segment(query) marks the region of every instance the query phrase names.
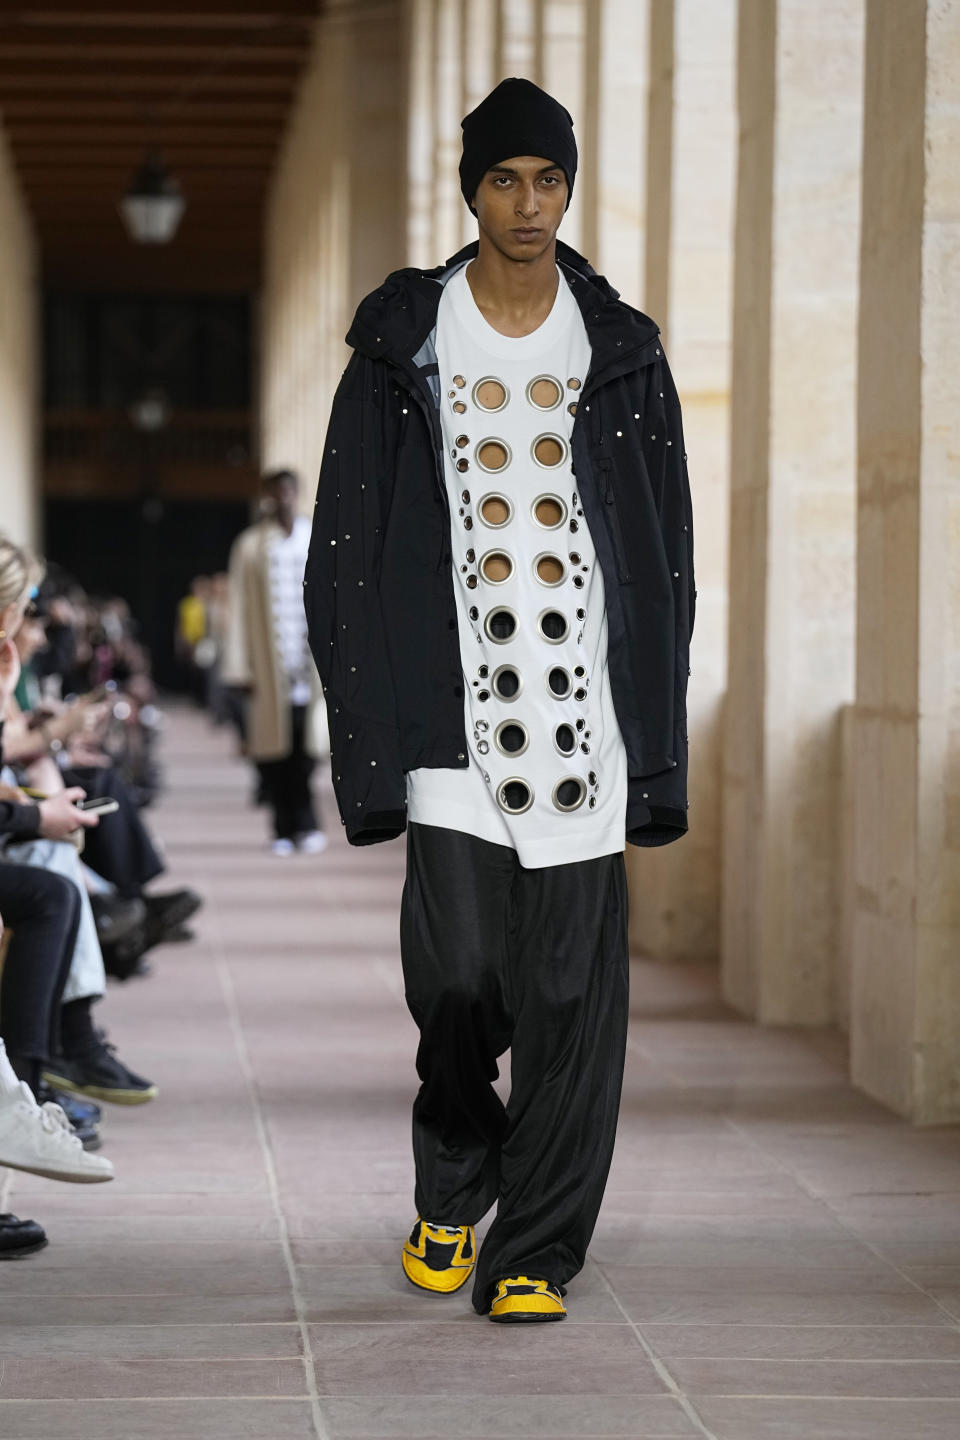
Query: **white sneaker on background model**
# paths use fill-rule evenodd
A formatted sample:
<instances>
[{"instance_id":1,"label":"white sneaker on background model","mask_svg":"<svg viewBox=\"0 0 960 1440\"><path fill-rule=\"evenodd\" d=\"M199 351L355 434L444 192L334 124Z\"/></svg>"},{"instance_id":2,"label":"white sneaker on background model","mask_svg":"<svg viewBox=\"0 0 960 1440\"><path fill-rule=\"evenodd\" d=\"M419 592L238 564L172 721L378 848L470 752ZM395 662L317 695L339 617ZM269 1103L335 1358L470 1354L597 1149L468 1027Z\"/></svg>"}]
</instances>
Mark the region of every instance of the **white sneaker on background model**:
<instances>
[{"instance_id":1,"label":"white sneaker on background model","mask_svg":"<svg viewBox=\"0 0 960 1440\"><path fill-rule=\"evenodd\" d=\"M289 839L279 838L272 841L271 846L271 852L274 856L281 857L286 857L292 855L295 849L293 841Z\"/></svg>"},{"instance_id":2,"label":"white sneaker on background model","mask_svg":"<svg viewBox=\"0 0 960 1440\"><path fill-rule=\"evenodd\" d=\"M301 853L310 854L320 854L327 848L328 842L326 835L321 831L313 831L300 836L297 842L297 848Z\"/></svg>"},{"instance_id":3,"label":"white sneaker on background model","mask_svg":"<svg viewBox=\"0 0 960 1440\"><path fill-rule=\"evenodd\" d=\"M46 1178L75 1183L97 1183L113 1180L114 1172L111 1162L104 1157L85 1151L60 1106L49 1101L40 1107L27 1084L21 1081L16 1089L0 1091L0 1165L28 1172Z\"/></svg>"}]
</instances>

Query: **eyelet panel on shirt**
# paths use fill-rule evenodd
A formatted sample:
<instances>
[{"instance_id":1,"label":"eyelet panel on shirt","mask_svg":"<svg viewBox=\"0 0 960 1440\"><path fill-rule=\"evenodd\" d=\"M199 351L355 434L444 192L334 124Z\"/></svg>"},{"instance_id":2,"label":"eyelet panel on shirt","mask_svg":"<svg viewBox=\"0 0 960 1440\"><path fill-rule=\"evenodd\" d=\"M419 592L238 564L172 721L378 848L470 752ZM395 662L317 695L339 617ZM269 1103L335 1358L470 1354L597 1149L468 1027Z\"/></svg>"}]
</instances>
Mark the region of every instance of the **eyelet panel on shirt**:
<instances>
[{"instance_id":1,"label":"eyelet panel on shirt","mask_svg":"<svg viewBox=\"0 0 960 1440\"><path fill-rule=\"evenodd\" d=\"M526 395L529 403L539 410L553 410L562 402L564 392L561 383L552 376L544 374L534 377L526 387Z\"/></svg>"},{"instance_id":2,"label":"eyelet panel on shirt","mask_svg":"<svg viewBox=\"0 0 960 1440\"><path fill-rule=\"evenodd\" d=\"M512 455L510 448L505 441L497 437L487 437L478 443L475 450L475 459L480 468L489 474L496 474L502 472L510 463Z\"/></svg>"},{"instance_id":3,"label":"eyelet panel on shirt","mask_svg":"<svg viewBox=\"0 0 960 1440\"><path fill-rule=\"evenodd\" d=\"M510 642L516 635L518 628L518 619L515 611L508 607L500 606L488 613L484 620L484 632L489 640L496 644L505 644Z\"/></svg>"},{"instance_id":4,"label":"eyelet panel on shirt","mask_svg":"<svg viewBox=\"0 0 960 1440\"><path fill-rule=\"evenodd\" d=\"M493 376L485 376L476 382L472 392L474 403L481 409L490 413L495 413L504 409L508 403L510 396L509 389L503 381Z\"/></svg>"},{"instance_id":5,"label":"eyelet panel on shirt","mask_svg":"<svg viewBox=\"0 0 960 1440\"><path fill-rule=\"evenodd\" d=\"M512 501L508 497L496 492L491 492L481 497L477 508L480 519L488 528L499 529L509 524L513 516L514 510Z\"/></svg>"},{"instance_id":6,"label":"eyelet panel on shirt","mask_svg":"<svg viewBox=\"0 0 960 1440\"><path fill-rule=\"evenodd\" d=\"M513 815L519 815L525 813L532 806L534 799L534 792L532 786L526 781L519 777L510 777L502 782L497 789L496 795L498 806L508 814Z\"/></svg>"},{"instance_id":7,"label":"eyelet panel on shirt","mask_svg":"<svg viewBox=\"0 0 960 1440\"><path fill-rule=\"evenodd\" d=\"M550 644L561 644L568 638L570 631L569 623L565 616L559 611L554 609L548 609L541 612L537 621L537 626L540 637Z\"/></svg>"},{"instance_id":8,"label":"eyelet panel on shirt","mask_svg":"<svg viewBox=\"0 0 960 1440\"><path fill-rule=\"evenodd\" d=\"M529 732L524 724L514 719L510 719L502 722L498 725L494 735L494 740L497 748L502 754L512 756L522 755L527 750L529 743Z\"/></svg>"},{"instance_id":9,"label":"eyelet panel on shirt","mask_svg":"<svg viewBox=\"0 0 960 1440\"><path fill-rule=\"evenodd\" d=\"M552 803L557 810L565 813L569 813L577 809L583 804L587 794L587 787L584 781L579 777L566 777L557 782L552 793Z\"/></svg>"},{"instance_id":10,"label":"eyelet panel on shirt","mask_svg":"<svg viewBox=\"0 0 960 1440\"><path fill-rule=\"evenodd\" d=\"M531 453L535 463L542 468L553 470L562 466L565 462L569 453L567 443L562 437L556 434L548 433L536 437L531 446Z\"/></svg>"},{"instance_id":11,"label":"eyelet panel on shirt","mask_svg":"<svg viewBox=\"0 0 960 1440\"><path fill-rule=\"evenodd\" d=\"M566 567L560 557L545 552L536 556L534 560L534 572L539 583L551 588L555 587L563 583L566 575Z\"/></svg>"},{"instance_id":12,"label":"eyelet panel on shirt","mask_svg":"<svg viewBox=\"0 0 960 1440\"><path fill-rule=\"evenodd\" d=\"M562 700L568 698L572 692L573 688L572 678L567 670L560 666L554 666L549 669L546 675L546 683L549 694L555 699Z\"/></svg>"},{"instance_id":13,"label":"eyelet panel on shirt","mask_svg":"<svg viewBox=\"0 0 960 1440\"><path fill-rule=\"evenodd\" d=\"M479 569L483 578L488 584L497 585L505 583L512 577L515 568L513 558L504 550L493 550L485 553L479 563Z\"/></svg>"},{"instance_id":14,"label":"eyelet panel on shirt","mask_svg":"<svg viewBox=\"0 0 960 1440\"><path fill-rule=\"evenodd\" d=\"M576 732L570 724L565 722L556 727L553 737L554 745L558 753L567 759L576 752L578 744Z\"/></svg>"},{"instance_id":15,"label":"eyelet panel on shirt","mask_svg":"<svg viewBox=\"0 0 960 1440\"><path fill-rule=\"evenodd\" d=\"M543 494L536 497L532 504L531 511L535 523L544 529L555 530L564 526L568 516L568 509L566 503L558 496L551 494Z\"/></svg>"},{"instance_id":16,"label":"eyelet panel on shirt","mask_svg":"<svg viewBox=\"0 0 960 1440\"><path fill-rule=\"evenodd\" d=\"M495 670L490 682L491 688L498 699L509 701L516 699L522 691L523 685L522 677L516 667L511 665L502 665Z\"/></svg>"}]
</instances>

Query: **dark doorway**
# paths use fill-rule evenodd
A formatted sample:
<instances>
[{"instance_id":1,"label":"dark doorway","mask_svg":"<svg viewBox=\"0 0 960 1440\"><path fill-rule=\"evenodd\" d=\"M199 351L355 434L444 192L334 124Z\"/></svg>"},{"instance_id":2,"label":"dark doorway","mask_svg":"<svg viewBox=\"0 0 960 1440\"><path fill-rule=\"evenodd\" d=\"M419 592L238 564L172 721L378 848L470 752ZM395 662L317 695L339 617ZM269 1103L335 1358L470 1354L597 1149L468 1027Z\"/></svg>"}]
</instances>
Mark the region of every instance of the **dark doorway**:
<instances>
[{"instance_id":1,"label":"dark doorway","mask_svg":"<svg viewBox=\"0 0 960 1440\"><path fill-rule=\"evenodd\" d=\"M197 574L212 574L225 569L232 539L250 522L250 507L246 501L212 500L185 501L150 498L143 500L76 500L56 498L45 502L45 554L65 568L93 595L120 595L129 602L153 656L156 680L162 687L177 688L179 677L173 646L177 604Z\"/></svg>"}]
</instances>

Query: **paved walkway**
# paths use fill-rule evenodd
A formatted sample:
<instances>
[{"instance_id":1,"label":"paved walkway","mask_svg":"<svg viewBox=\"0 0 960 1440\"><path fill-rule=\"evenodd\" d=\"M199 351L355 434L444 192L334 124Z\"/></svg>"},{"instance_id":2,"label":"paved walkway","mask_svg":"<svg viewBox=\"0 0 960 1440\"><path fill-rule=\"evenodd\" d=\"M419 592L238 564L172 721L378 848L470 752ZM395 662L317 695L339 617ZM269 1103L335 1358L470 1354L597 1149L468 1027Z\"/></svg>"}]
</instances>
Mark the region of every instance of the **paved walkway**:
<instances>
[{"instance_id":1,"label":"paved walkway","mask_svg":"<svg viewBox=\"0 0 960 1440\"><path fill-rule=\"evenodd\" d=\"M158 951L153 978L112 988L102 1011L125 1058L160 1082L161 1099L140 1111L109 1111L105 1132L119 1180L91 1189L19 1178L0 1193L0 1206L44 1221L52 1242L41 1255L3 1267L0 1282L0 1435L6 1440L284 1440L288 1437L629 1437L633 1440L955 1440L960 1431L960 1148L956 1132L913 1132L845 1087L838 1048L827 1039L753 1029L717 1006L708 976L642 964L636 966L630 1051L618 1151L590 1262L570 1291L570 1321L558 1326L506 1330L473 1316L466 1297L428 1298L411 1289L398 1268L399 1245L412 1220L408 1122L416 1033L403 1005L396 941L402 846L350 851L337 831L326 856L275 861L263 855L263 816L248 807L248 773L196 716L175 717L168 738L170 791L155 815L177 878L200 885L208 898L195 945Z\"/></svg>"}]
</instances>

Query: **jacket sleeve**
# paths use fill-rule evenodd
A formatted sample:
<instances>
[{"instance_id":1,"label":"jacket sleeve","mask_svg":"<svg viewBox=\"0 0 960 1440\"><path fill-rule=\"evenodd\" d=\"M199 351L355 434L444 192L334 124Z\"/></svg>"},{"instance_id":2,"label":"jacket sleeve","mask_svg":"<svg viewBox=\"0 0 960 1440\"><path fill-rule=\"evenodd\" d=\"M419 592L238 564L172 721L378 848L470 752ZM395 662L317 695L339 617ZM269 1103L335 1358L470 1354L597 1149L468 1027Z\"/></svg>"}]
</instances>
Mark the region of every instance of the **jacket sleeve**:
<instances>
[{"instance_id":1,"label":"jacket sleeve","mask_svg":"<svg viewBox=\"0 0 960 1440\"><path fill-rule=\"evenodd\" d=\"M341 380L333 402L320 472L304 586L304 596L310 645L324 689L331 735L331 768L336 798L350 844L364 845L394 838L406 829L406 780L401 761L395 699L379 597L379 564L382 532L381 505L390 492L395 469L395 418L388 401L392 390L384 363L354 354Z\"/></svg>"},{"instance_id":2,"label":"jacket sleeve","mask_svg":"<svg viewBox=\"0 0 960 1440\"><path fill-rule=\"evenodd\" d=\"M663 543L672 575L676 575L675 606L676 646L673 765L663 772L629 781L627 835L631 843L641 846L659 846L681 837L688 829L687 809L688 747L686 701L690 645L694 625L696 598L694 563L692 503L679 397L664 352L658 364L648 368L647 414L663 414L667 443L660 452L663 466L655 485Z\"/></svg>"}]
</instances>

